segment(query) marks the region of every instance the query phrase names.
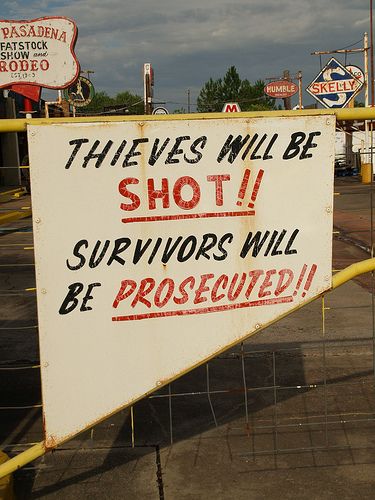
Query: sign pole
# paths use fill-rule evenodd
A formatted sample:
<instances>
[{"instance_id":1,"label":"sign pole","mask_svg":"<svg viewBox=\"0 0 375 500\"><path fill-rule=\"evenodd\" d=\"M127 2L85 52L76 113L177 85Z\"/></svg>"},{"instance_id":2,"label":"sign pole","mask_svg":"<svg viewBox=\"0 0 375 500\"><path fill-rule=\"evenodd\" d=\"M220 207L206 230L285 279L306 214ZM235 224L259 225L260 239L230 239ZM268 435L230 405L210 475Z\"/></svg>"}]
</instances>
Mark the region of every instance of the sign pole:
<instances>
[{"instance_id":1,"label":"sign pole","mask_svg":"<svg viewBox=\"0 0 375 500\"><path fill-rule=\"evenodd\" d=\"M298 79L299 91L299 108L301 111L302 107L302 71L298 71L298 76L297 74Z\"/></svg>"},{"instance_id":2,"label":"sign pole","mask_svg":"<svg viewBox=\"0 0 375 500\"><path fill-rule=\"evenodd\" d=\"M364 34L364 62L365 84L365 107L369 107L369 88L368 81L369 83L368 76L368 35L366 31ZM370 163L369 154L369 131L368 122L369 121L365 120L365 148L364 163Z\"/></svg>"},{"instance_id":3,"label":"sign pole","mask_svg":"<svg viewBox=\"0 0 375 500\"><path fill-rule=\"evenodd\" d=\"M32 101L28 97L24 97L24 107L25 117L28 118L32 118L32 114L33 110Z\"/></svg>"},{"instance_id":4,"label":"sign pole","mask_svg":"<svg viewBox=\"0 0 375 500\"><path fill-rule=\"evenodd\" d=\"M284 107L286 110L290 110L291 108L291 98L289 97L287 97L283 99L284 103ZM290 81L290 74L289 70L284 70L283 75L283 79Z\"/></svg>"}]
</instances>

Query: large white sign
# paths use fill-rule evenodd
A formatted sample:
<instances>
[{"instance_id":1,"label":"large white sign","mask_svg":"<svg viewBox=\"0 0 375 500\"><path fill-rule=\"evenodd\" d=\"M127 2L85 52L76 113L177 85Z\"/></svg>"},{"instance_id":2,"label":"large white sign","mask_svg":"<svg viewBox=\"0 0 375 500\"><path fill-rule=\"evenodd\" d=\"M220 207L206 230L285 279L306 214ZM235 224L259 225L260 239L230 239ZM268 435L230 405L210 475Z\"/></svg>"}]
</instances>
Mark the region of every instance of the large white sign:
<instances>
[{"instance_id":1,"label":"large white sign","mask_svg":"<svg viewBox=\"0 0 375 500\"><path fill-rule=\"evenodd\" d=\"M73 21L64 17L47 17L28 21L16 21L0 20L0 87L7 87L14 84L31 84L49 88L61 88L69 86L77 77L79 73L79 66L74 53L74 46L77 34L77 28Z\"/></svg>"},{"instance_id":2,"label":"large white sign","mask_svg":"<svg viewBox=\"0 0 375 500\"><path fill-rule=\"evenodd\" d=\"M331 287L331 255L335 117L330 115L283 118L224 118L184 120L175 119L131 121L116 123L33 125L28 127L35 243L42 384L47 446L52 446L135 400L268 324L299 304Z\"/></svg>"}]
</instances>

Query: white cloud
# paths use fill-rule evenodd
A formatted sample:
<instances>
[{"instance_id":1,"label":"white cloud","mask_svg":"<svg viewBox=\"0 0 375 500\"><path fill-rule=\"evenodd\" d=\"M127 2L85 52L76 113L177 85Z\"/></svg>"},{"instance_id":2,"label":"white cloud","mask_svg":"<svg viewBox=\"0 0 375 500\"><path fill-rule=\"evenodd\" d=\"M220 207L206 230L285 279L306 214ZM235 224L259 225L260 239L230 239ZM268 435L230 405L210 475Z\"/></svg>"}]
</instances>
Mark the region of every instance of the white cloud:
<instances>
[{"instance_id":1,"label":"white cloud","mask_svg":"<svg viewBox=\"0 0 375 500\"><path fill-rule=\"evenodd\" d=\"M155 70L155 93L166 100L186 103L186 89L191 87L193 99L202 85L211 77L223 76L228 66L235 65L243 78L248 78L252 81L281 73L285 69L295 72L301 68L306 84L311 80L319 69L320 60L309 53L318 50L330 50L346 46L361 39L364 31L369 30L368 0L278 0L188 0L161 0L153 2L149 0L79 0L74 2L70 0L40 1L5 1L2 6L3 15L21 19L50 15L64 15L75 20L79 30L76 51L83 69L94 70L93 80L97 88L111 94L127 89L142 93L141 71L144 62L151 62ZM353 64L361 65L361 56L350 56Z\"/></svg>"}]
</instances>

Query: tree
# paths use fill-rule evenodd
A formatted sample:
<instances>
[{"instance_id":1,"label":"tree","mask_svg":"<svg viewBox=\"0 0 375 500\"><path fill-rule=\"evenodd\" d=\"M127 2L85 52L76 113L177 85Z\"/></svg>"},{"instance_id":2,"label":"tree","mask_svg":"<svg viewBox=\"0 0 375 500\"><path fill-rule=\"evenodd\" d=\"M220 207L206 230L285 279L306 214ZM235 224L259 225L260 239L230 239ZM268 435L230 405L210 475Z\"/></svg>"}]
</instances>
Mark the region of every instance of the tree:
<instances>
[{"instance_id":1,"label":"tree","mask_svg":"<svg viewBox=\"0 0 375 500\"><path fill-rule=\"evenodd\" d=\"M111 110L112 107L120 113L132 115L137 114L144 114L144 105L142 97L139 96L128 91L119 92L115 97L111 97L104 91L100 91L95 93L94 97L89 105L78 109L81 114L104 114Z\"/></svg>"},{"instance_id":2,"label":"tree","mask_svg":"<svg viewBox=\"0 0 375 500\"><path fill-rule=\"evenodd\" d=\"M197 111L200 112L221 111L220 104L222 108L221 100L222 102L222 93L221 91L222 83L221 79L215 81L211 78L204 86L201 90L199 95L197 99Z\"/></svg>"},{"instance_id":3,"label":"tree","mask_svg":"<svg viewBox=\"0 0 375 500\"><path fill-rule=\"evenodd\" d=\"M227 71L223 79L214 80L211 78L203 86L197 99L197 112L221 111L223 106L227 102L238 102L242 111L259 110L270 110L275 109L275 100L265 95L264 90L265 83L261 80L257 80L255 84L251 84L246 78L242 81L235 67L231 66Z\"/></svg>"}]
</instances>

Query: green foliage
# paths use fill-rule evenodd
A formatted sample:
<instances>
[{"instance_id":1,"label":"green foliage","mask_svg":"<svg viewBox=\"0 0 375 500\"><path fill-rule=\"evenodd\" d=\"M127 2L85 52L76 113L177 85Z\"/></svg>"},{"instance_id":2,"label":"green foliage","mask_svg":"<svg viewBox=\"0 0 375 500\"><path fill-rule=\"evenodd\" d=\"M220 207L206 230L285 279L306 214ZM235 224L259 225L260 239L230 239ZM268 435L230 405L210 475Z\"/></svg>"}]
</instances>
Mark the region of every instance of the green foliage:
<instances>
[{"instance_id":1,"label":"green foliage","mask_svg":"<svg viewBox=\"0 0 375 500\"><path fill-rule=\"evenodd\" d=\"M242 111L270 110L275 109L275 100L265 95L264 90L265 83L261 80L257 80L253 85L246 78L242 81L235 67L231 66L227 71L223 79L212 80L212 78L203 86L197 99L197 112L209 112L211 111L220 112L226 102L237 102L240 106Z\"/></svg>"},{"instance_id":2,"label":"green foliage","mask_svg":"<svg viewBox=\"0 0 375 500\"><path fill-rule=\"evenodd\" d=\"M95 93L94 97L89 105L82 108L79 111L86 114L103 114L105 107L108 111L108 108L122 106L126 107L123 112L125 114L144 114L144 104L141 96L126 91L118 93L115 97L111 97L104 91L100 91Z\"/></svg>"}]
</instances>

